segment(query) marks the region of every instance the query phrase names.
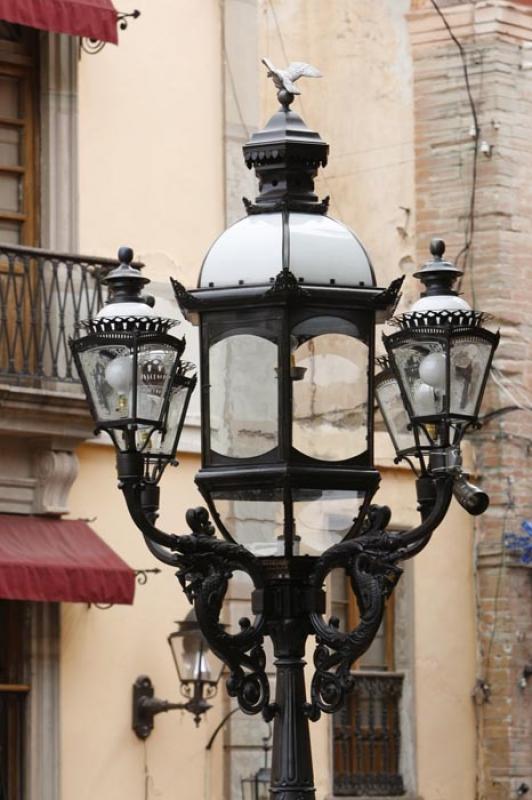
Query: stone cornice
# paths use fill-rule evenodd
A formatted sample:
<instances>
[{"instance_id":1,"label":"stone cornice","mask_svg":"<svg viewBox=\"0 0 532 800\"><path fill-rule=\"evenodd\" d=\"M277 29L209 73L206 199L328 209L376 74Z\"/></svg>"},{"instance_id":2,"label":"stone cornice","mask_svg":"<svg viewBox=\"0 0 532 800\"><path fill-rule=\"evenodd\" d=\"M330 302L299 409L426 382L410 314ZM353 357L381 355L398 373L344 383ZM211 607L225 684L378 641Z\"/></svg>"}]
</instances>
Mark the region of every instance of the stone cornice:
<instances>
[{"instance_id":1,"label":"stone cornice","mask_svg":"<svg viewBox=\"0 0 532 800\"><path fill-rule=\"evenodd\" d=\"M93 425L84 396L80 394L29 388L2 384L0 388L0 435L11 437L25 436L34 439L45 439L50 446L65 449L74 448L82 441L92 436Z\"/></svg>"},{"instance_id":2,"label":"stone cornice","mask_svg":"<svg viewBox=\"0 0 532 800\"><path fill-rule=\"evenodd\" d=\"M444 7L443 11L449 24L459 41L465 43L469 41L479 42L484 38L497 38L517 44L532 42L532 6L508 0L482 0L474 5L458 4ZM431 5L430 6L411 11L408 15L412 46L416 48L432 47L441 45L456 47L442 21Z\"/></svg>"}]
</instances>

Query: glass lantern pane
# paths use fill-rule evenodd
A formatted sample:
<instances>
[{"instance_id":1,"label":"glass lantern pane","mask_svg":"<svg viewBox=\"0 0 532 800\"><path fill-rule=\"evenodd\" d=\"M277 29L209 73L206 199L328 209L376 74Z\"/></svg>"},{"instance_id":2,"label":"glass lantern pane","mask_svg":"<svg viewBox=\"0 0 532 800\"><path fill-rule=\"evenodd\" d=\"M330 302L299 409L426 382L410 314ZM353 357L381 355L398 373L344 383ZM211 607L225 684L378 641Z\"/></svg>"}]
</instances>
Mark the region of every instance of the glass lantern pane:
<instances>
[{"instance_id":1,"label":"glass lantern pane","mask_svg":"<svg viewBox=\"0 0 532 800\"><path fill-rule=\"evenodd\" d=\"M341 541L349 532L365 498L365 492L353 490L331 490L299 488L293 490L293 506L295 526L295 536L294 553L302 555L315 555L320 554L329 547Z\"/></svg>"},{"instance_id":2,"label":"glass lantern pane","mask_svg":"<svg viewBox=\"0 0 532 800\"><path fill-rule=\"evenodd\" d=\"M127 419L132 416L133 359L130 348L126 345L112 344L106 344L89 348L79 353L79 358L88 386L97 421L102 423Z\"/></svg>"},{"instance_id":3,"label":"glass lantern pane","mask_svg":"<svg viewBox=\"0 0 532 800\"><path fill-rule=\"evenodd\" d=\"M291 369L292 373L293 413L292 444L298 451L312 458L328 461L341 461L363 453L367 448L367 394L368 347L359 339L355 338L356 328L348 322L332 317L313 318L299 325L292 332L292 354Z\"/></svg>"},{"instance_id":4,"label":"glass lantern pane","mask_svg":"<svg viewBox=\"0 0 532 800\"><path fill-rule=\"evenodd\" d=\"M475 415L492 349L492 344L484 340L472 336L470 337L461 337L451 341L450 357L451 361L451 375L450 410L451 414L455 414L471 416Z\"/></svg>"},{"instance_id":5,"label":"glass lantern pane","mask_svg":"<svg viewBox=\"0 0 532 800\"><path fill-rule=\"evenodd\" d=\"M184 682L198 680L215 683L218 681L223 667L222 663L212 652L198 627L191 630L186 630L170 635L169 640L173 657L178 670L180 680Z\"/></svg>"},{"instance_id":6,"label":"glass lantern pane","mask_svg":"<svg viewBox=\"0 0 532 800\"><path fill-rule=\"evenodd\" d=\"M282 501L282 489L247 489L239 491L212 492L212 498L223 525L235 541L246 546L254 555L284 555L284 505Z\"/></svg>"},{"instance_id":7,"label":"glass lantern pane","mask_svg":"<svg viewBox=\"0 0 532 800\"><path fill-rule=\"evenodd\" d=\"M429 417L441 414L445 409L446 373L446 355L443 342L437 341L408 342L394 348L392 354L402 379L402 383L412 408L414 417Z\"/></svg>"},{"instance_id":8,"label":"glass lantern pane","mask_svg":"<svg viewBox=\"0 0 532 800\"><path fill-rule=\"evenodd\" d=\"M270 770L262 768L259 772L256 777L256 796L257 800L269 800L270 796Z\"/></svg>"},{"instance_id":9,"label":"glass lantern pane","mask_svg":"<svg viewBox=\"0 0 532 800\"><path fill-rule=\"evenodd\" d=\"M388 377L378 380L375 389L377 401L388 432L392 440L396 452L407 450L416 447L415 437L410 425L410 421L401 395L399 385L391 373Z\"/></svg>"},{"instance_id":10,"label":"glass lantern pane","mask_svg":"<svg viewBox=\"0 0 532 800\"><path fill-rule=\"evenodd\" d=\"M249 776L251 777L241 779L242 796L242 800L257 800L256 793L256 785L254 776Z\"/></svg>"},{"instance_id":11,"label":"glass lantern pane","mask_svg":"<svg viewBox=\"0 0 532 800\"><path fill-rule=\"evenodd\" d=\"M137 433L137 447L147 455L160 456L168 458L174 458L177 447L177 438L182 424L182 420L189 394L192 389L191 378L186 378L184 383L182 376L177 375L171 391L163 430L155 430L150 426L142 426Z\"/></svg>"},{"instance_id":12,"label":"glass lantern pane","mask_svg":"<svg viewBox=\"0 0 532 800\"><path fill-rule=\"evenodd\" d=\"M182 662L183 668L183 676L185 680L202 680L209 681L214 680L214 676L213 671L209 663L208 654L203 641L201 637L192 637L190 640L187 635L182 638L183 644Z\"/></svg>"},{"instance_id":13,"label":"glass lantern pane","mask_svg":"<svg viewBox=\"0 0 532 800\"><path fill-rule=\"evenodd\" d=\"M148 420L156 424L161 419L170 381L173 380L178 355L175 349L167 345L156 344L156 349L153 344L141 344L138 351L137 362L137 401L136 418L144 420Z\"/></svg>"},{"instance_id":14,"label":"glass lantern pane","mask_svg":"<svg viewBox=\"0 0 532 800\"><path fill-rule=\"evenodd\" d=\"M225 338L211 346L209 354L210 418L211 449L217 453L231 458L251 458L267 453L276 447L278 442L278 417L277 344L260 336L248 334L239 334Z\"/></svg>"}]
</instances>

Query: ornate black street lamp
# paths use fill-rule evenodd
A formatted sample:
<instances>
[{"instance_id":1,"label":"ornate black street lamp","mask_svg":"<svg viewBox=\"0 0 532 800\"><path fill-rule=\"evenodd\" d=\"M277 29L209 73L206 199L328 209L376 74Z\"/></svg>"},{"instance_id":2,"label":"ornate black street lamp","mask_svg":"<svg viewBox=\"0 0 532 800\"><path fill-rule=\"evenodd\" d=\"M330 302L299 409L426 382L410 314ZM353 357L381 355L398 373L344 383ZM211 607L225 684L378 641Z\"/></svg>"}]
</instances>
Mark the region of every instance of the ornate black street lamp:
<instances>
[{"instance_id":1,"label":"ornate black street lamp","mask_svg":"<svg viewBox=\"0 0 532 800\"><path fill-rule=\"evenodd\" d=\"M326 215L327 203L314 194L314 177L327 160L329 146L292 111L294 73L304 74L304 64L285 72L268 68L279 90L280 109L244 148L245 162L259 177L259 197L245 202L248 216L224 232L206 255L197 289L189 291L174 280L175 295L184 314L201 328L202 467L195 479L222 538L218 537L205 508L192 509L185 515L192 534L173 536L156 527L160 472L149 471L150 453L143 441L163 441L174 398L170 392L182 370L176 347L169 343L164 321L148 317L140 294L142 278L124 270L124 280L108 277L113 302L126 298L127 330L136 333L125 353L136 364L164 360L164 376L144 381L144 367L118 390L104 360L113 352L116 323L99 350L94 350L102 396L110 397L111 421L103 425L94 398L92 406L98 426L109 429L117 446L117 474L131 515L155 557L175 568L211 649L229 667L228 690L244 711L274 721L271 790L274 797L312 800L314 789L308 722L340 708L353 683L351 665L368 649L380 626L387 599L402 573L398 563L420 552L445 516L454 490L472 497L475 512L480 500L460 469L460 439L475 421L496 338L480 327L481 316L467 310L450 288L457 269L442 260L441 245L434 254L439 267L422 271L428 294L412 314L398 318L399 332L386 339L389 371L378 379L377 392L399 454L416 461L420 524L408 532L389 533L390 508L370 504L380 481L373 459L373 434L375 326L393 314L402 280L378 289L368 255L354 233ZM350 580L360 612L356 629L341 632L337 618L326 619L324 583L332 569L343 569ZM220 618L230 576L236 570L248 573L254 585L251 598L254 619L243 618L237 633L227 631ZM306 697L303 656L309 634L317 638L310 701ZM270 697L263 637L272 638L276 672L276 698ZM80 356L94 346L83 339L73 344L80 373L92 369L92 360ZM144 413L143 397L154 393L153 383L158 384L153 414ZM90 393L94 380L85 373L84 384Z\"/></svg>"},{"instance_id":2,"label":"ornate black street lamp","mask_svg":"<svg viewBox=\"0 0 532 800\"><path fill-rule=\"evenodd\" d=\"M173 702L156 698L152 680L146 675L139 676L133 685L133 714L132 727L139 738L144 739L149 736L154 726L154 717L159 713L174 710L184 710L193 714L196 727L200 723L202 715L212 707L209 701L214 698L224 665L212 653L199 627L193 610L191 610L185 620L177 622L177 629L168 635L168 641L180 683L181 691L187 702Z\"/></svg>"}]
</instances>

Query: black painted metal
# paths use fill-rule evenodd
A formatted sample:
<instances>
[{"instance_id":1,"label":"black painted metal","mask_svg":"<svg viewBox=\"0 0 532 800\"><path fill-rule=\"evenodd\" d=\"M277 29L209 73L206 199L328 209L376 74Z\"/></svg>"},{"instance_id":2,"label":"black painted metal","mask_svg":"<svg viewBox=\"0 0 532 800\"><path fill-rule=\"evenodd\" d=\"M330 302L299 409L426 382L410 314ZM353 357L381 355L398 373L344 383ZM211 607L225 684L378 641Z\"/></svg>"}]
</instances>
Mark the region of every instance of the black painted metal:
<instances>
[{"instance_id":1,"label":"black painted metal","mask_svg":"<svg viewBox=\"0 0 532 800\"><path fill-rule=\"evenodd\" d=\"M186 291L174 283L177 298L184 310L201 312L201 394L203 425L202 466L195 480L222 535L232 541L231 534L224 525L217 510L216 501L222 496L227 499L239 493L261 491L281 494L285 509L284 520L288 529L292 518L291 504L296 492L307 489L360 491L365 496L361 512L353 522L351 536L356 534L379 483L379 475L372 463L373 431L372 411L368 411L367 449L341 462L324 461L305 455L292 446L292 374L290 335L297 325L321 317L328 318L332 333L336 326L349 324L356 333L356 337L367 345L369 361L373 353L373 332L377 311L391 311L397 299L400 283L389 289L337 289L336 303L329 287L306 287L302 289L299 284L283 280L271 287L260 287L261 294L244 292L240 289ZM278 441L269 452L253 458L231 458L216 452L211 446L209 425L210 413L210 394L214 383L210 373L210 348L236 332L245 332L272 341L278 348L277 376L278 380ZM373 409L373 372L371 367L368 374L367 409ZM285 556L292 552L292 537L287 528L285 542ZM237 296L239 301L237 308L233 301ZM257 304L258 297L262 297L263 303Z\"/></svg>"},{"instance_id":2,"label":"black painted metal","mask_svg":"<svg viewBox=\"0 0 532 800\"><path fill-rule=\"evenodd\" d=\"M154 718L157 714L174 710L184 710L193 714L196 727L200 723L202 715L212 707L204 696L202 681L198 681L194 687L194 691L190 699L185 703L181 702L177 703L155 697L155 691L151 679L145 675L140 675L132 686L132 728L139 739L147 739L154 727Z\"/></svg>"},{"instance_id":3,"label":"black painted metal","mask_svg":"<svg viewBox=\"0 0 532 800\"><path fill-rule=\"evenodd\" d=\"M317 719L322 711L332 713L341 708L346 696L353 688L352 663L369 648L382 619L386 600L401 574L396 562L413 556L427 544L433 531L445 516L452 493L452 479L425 477L418 482L421 524L409 532L386 533L391 511L385 507L372 507L362 530L357 537L334 546L319 556L257 558L242 546L217 539L205 509L193 509L186 514L192 534L177 536L164 533L155 526L152 496L145 511L142 506L142 479L134 476L134 465L121 458L125 468L121 475L121 485L131 515L157 558L178 568L177 577L194 606L200 627L213 652L226 663L230 671L227 686L229 694L237 699L242 711L251 714L261 712L267 720L274 719L274 735L271 791L276 798L312 798L314 792L308 721ZM335 619L325 621L323 584L328 572L342 567L350 578L359 610L360 622L350 633L341 632ZM240 619L240 632L229 633L219 619L230 576L235 570L246 571L255 587L252 597L253 619ZM309 635L316 635L315 674L312 683L310 703L306 699L303 675L305 643ZM263 641L265 634L272 639L275 654L276 693L271 703Z\"/></svg>"},{"instance_id":4,"label":"black painted metal","mask_svg":"<svg viewBox=\"0 0 532 800\"><path fill-rule=\"evenodd\" d=\"M109 291L106 306L126 302L137 302L144 303L150 307L154 306L154 298L150 296L141 297L140 292L145 284L150 282L148 278L144 277L139 269L132 264L134 255L133 250L126 246L119 248L118 255L119 265L102 279L102 283L107 286Z\"/></svg>"},{"instance_id":5,"label":"black painted metal","mask_svg":"<svg viewBox=\"0 0 532 800\"><path fill-rule=\"evenodd\" d=\"M418 272L414 273L414 277L418 278L425 285L425 292L421 295L422 297L431 296L457 295L457 292L452 288L454 283L463 273L456 265L443 259L445 251L445 241L436 238L431 241L430 250L432 256L432 260L426 263Z\"/></svg>"},{"instance_id":6,"label":"black painted metal","mask_svg":"<svg viewBox=\"0 0 532 800\"><path fill-rule=\"evenodd\" d=\"M334 754L334 777L333 782L334 794L340 796L395 796L404 794L404 785L400 770L400 746L401 736L399 716L399 705L402 692L403 676L399 674L365 673L353 673L353 690L346 704L334 715L333 730Z\"/></svg>"},{"instance_id":7,"label":"black painted metal","mask_svg":"<svg viewBox=\"0 0 532 800\"><path fill-rule=\"evenodd\" d=\"M249 169L254 168L259 182L259 194L254 203L244 200L248 215L276 211L295 211L309 213L326 213L329 202L328 197L321 201L314 193L314 180L320 166L326 166L329 146L322 140L318 133L310 130L299 115L286 106L282 106L270 120L264 129L253 134L250 140L243 148L246 164Z\"/></svg>"}]
</instances>

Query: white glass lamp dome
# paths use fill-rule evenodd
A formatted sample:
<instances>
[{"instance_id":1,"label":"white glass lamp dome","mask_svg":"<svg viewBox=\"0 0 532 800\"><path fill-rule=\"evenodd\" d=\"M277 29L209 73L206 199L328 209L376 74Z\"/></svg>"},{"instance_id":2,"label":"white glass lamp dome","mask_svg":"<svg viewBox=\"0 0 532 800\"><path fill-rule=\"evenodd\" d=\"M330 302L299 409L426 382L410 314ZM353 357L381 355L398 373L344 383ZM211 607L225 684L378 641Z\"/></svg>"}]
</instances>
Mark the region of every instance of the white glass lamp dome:
<instances>
[{"instance_id":1,"label":"white glass lamp dome","mask_svg":"<svg viewBox=\"0 0 532 800\"><path fill-rule=\"evenodd\" d=\"M373 269L368 255L358 238L346 225L322 214L291 212L288 216L278 212L252 215L240 220L228 229L214 242L203 263L199 281L199 288L220 288L247 285L266 285L273 282L283 266L283 248L289 251L290 271L301 284L347 287L372 287L376 285Z\"/></svg>"}]
</instances>

